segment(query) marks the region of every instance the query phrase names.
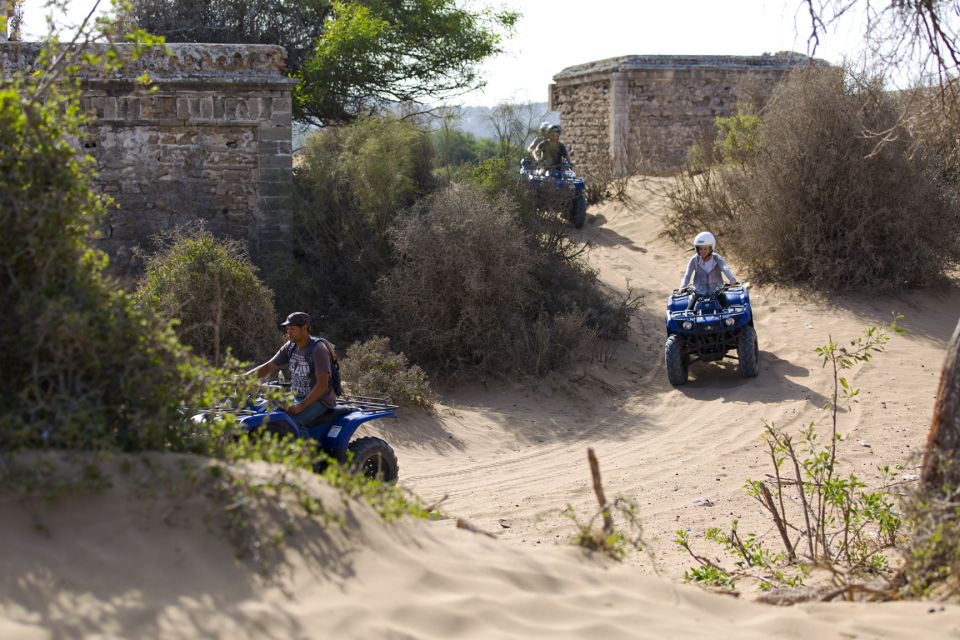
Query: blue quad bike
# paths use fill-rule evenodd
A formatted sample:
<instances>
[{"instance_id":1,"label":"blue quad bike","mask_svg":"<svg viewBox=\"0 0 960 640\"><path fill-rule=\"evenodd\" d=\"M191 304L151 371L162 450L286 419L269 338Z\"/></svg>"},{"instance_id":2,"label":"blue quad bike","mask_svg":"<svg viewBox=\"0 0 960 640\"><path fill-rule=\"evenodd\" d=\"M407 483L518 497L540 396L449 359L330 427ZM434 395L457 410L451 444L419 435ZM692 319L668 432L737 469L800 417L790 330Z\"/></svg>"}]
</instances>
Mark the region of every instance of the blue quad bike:
<instances>
[{"instance_id":1,"label":"blue quad bike","mask_svg":"<svg viewBox=\"0 0 960 640\"><path fill-rule=\"evenodd\" d=\"M546 211L556 211L563 214L576 229L582 228L586 219L587 202L585 181L576 175L568 162L564 161L559 169L549 170L536 168L534 162L529 158L521 159L520 177L521 183L531 191L538 209Z\"/></svg>"},{"instance_id":2,"label":"blue quad bike","mask_svg":"<svg viewBox=\"0 0 960 640\"><path fill-rule=\"evenodd\" d=\"M301 427L284 411L270 408L268 400L261 398L249 401L246 407L236 412L241 430L252 435L265 431L280 437L288 435L297 438L314 440L327 455L343 464L348 463L353 471L369 478L391 483L397 482L399 469L397 458L391 446L381 438L366 436L351 440L360 426L371 421L394 416L398 405L386 403L383 399L358 396L344 396L339 398L335 409L323 415L317 422L306 428ZM201 422L206 418L206 413L193 416L194 421Z\"/></svg>"},{"instance_id":3,"label":"blue quad bike","mask_svg":"<svg viewBox=\"0 0 960 640\"><path fill-rule=\"evenodd\" d=\"M713 293L697 301L693 309L688 310L689 297L693 289L674 290L667 301L666 320L667 337L664 352L667 375L670 383L675 386L687 384L689 364L698 361L715 361L730 357L737 360L740 373L742 377L756 377L759 372L759 351L747 285L725 285Z\"/></svg>"}]
</instances>

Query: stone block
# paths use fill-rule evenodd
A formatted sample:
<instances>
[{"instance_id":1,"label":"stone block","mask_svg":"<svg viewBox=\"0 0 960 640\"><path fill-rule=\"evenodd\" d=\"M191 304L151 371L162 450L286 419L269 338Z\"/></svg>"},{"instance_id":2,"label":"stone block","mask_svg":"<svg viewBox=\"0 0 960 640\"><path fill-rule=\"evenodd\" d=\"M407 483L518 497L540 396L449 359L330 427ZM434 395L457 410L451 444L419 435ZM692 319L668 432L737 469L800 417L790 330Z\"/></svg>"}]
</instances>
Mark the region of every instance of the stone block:
<instances>
[{"instance_id":1,"label":"stone block","mask_svg":"<svg viewBox=\"0 0 960 640\"><path fill-rule=\"evenodd\" d=\"M258 151L259 155L285 155L289 156L292 152L292 141L283 141L279 142L273 141L261 141L258 146Z\"/></svg>"},{"instance_id":2,"label":"stone block","mask_svg":"<svg viewBox=\"0 0 960 640\"><path fill-rule=\"evenodd\" d=\"M289 168L285 169L279 168L270 169L261 167L259 171L259 180L261 183L270 182L278 182L291 183L292 175Z\"/></svg>"},{"instance_id":3,"label":"stone block","mask_svg":"<svg viewBox=\"0 0 960 640\"><path fill-rule=\"evenodd\" d=\"M292 155L286 154L279 155L273 154L258 155L258 162L261 169L284 169L288 171L292 168Z\"/></svg>"},{"instance_id":4,"label":"stone block","mask_svg":"<svg viewBox=\"0 0 960 640\"><path fill-rule=\"evenodd\" d=\"M199 99L200 112L198 116L202 119L207 120L212 120L214 117L214 101L213 96L204 96Z\"/></svg>"},{"instance_id":5,"label":"stone block","mask_svg":"<svg viewBox=\"0 0 960 640\"><path fill-rule=\"evenodd\" d=\"M290 143L292 140L292 132L290 127L274 126L270 124L261 125L259 131L259 138L261 142L271 141L284 142Z\"/></svg>"}]
</instances>

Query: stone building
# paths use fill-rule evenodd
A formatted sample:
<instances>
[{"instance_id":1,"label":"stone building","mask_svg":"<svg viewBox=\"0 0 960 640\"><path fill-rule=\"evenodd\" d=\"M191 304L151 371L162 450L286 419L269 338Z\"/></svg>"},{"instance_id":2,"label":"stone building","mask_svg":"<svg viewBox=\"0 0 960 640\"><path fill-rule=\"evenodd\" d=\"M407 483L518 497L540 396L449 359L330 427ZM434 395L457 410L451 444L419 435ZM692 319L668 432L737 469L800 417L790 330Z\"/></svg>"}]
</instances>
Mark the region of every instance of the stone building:
<instances>
[{"instance_id":1,"label":"stone building","mask_svg":"<svg viewBox=\"0 0 960 640\"><path fill-rule=\"evenodd\" d=\"M689 148L703 137L705 131L712 131L715 117L735 113L738 96L768 94L782 77L792 69L812 63L812 58L798 54L751 56L623 56L570 67L555 75L549 89L549 109L559 112L565 139L581 170L586 174L610 171L619 175L641 171L661 171L674 169L682 165Z\"/></svg>"},{"instance_id":2,"label":"stone building","mask_svg":"<svg viewBox=\"0 0 960 640\"><path fill-rule=\"evenodd\" d=\"M216 235L244 240L253 254L283 248L289 241L291 214L287 201L291 177L292 89L295 81L286 76L285 50L278 46L214 44L169 44L170 56L156 50L132 63L117 75L89 74L82 78L81 108L91 119L79 144L97 161L99 189L117 201L105 225L102 244L119 272L131 269L134 249L147 243L152 235L200 220ZM40 45L10 43L0 45L4 68L32 66ZM150 88L140 85L135 78L146 71L154 82Z\"/></svg>"}]
</instances>

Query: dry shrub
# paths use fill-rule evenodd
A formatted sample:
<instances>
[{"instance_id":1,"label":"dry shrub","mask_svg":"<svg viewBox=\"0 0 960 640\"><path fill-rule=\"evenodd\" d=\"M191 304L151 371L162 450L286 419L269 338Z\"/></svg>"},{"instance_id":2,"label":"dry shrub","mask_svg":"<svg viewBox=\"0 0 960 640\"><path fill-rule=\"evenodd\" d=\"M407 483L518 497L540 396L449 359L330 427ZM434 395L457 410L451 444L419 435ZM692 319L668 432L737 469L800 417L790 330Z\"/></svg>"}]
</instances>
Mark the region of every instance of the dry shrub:
<instances>
[{"instance_id":1,"label":"dry shrub","mask_svg":"<svg viewBox=\"0 0 960 640\"><path fill-rule=\"evenodd\" d=\"M516 205L505 195L492 201L474 188L455 184L418 204L400 218L390 236L401 260L380 282L377 293L384 306L384 322L397 345L430 371L452 377L471 374L501 376L511 371L538 373L567 361L574 343L586 345L582 351L591 353L590 338L593 332L568 314L569 309L554 314L542 307L544 289L538 286L535 276L540 254L527 246L527 235L516 217Z\"/></svg>"},{"instance_id":2,"label":"dry shrub","mask_svg":"<svg viewBox=\"0 0 960 640\"><path fill-rule=\"evenodd\" d=\"M390 343L388 338L376 336L364 342L356 342L349 346L341 362L341 371L347 392L354 395L384 398L391 402L428 408L433 405L434 399L426 374L418 365L411 366L403 353L393 353L390 349Z\"/></svg>"},{"instance_id":3,"label":"dry shrub","mask_svg":"<svg viewBox=\"0 0 960 640\"><path fill-rule=\"evenodd\" d=\"M490 201L471 188L455 185L420 203L401 217L391 233L392 241L402 259L380 282L377 291L385 306L385 322L398 345L426 367L446 371L465 369L492 371L499 367L507 345L504 338L523 323L523 314L532 285L533 256L526 249L522 231L512 216L513 206L506 198Z\"/></svg>"},{"instance_id":4,"label":"dry shrub","mask_svg":"<svg viewBox=\"0 0 960 640\"><path fill-rule=\"evenodd\" d=\"M745 208L736 248L756 271L784 280L799 279L832 289L856 288L880 289L926 285L936 281L950 261L957 258L957 211L951 208L923 155L911 154L911 140L895 140L877 147L876 140L863 135L865 131L883 131L895 125L900 114L892 97L873 82L846 83L839 71L820 71L796 74L773 95L764 119L764 135L759 154L745 185L751 207Z\"/></svg>"},{"instance_id":5,"label":"dry shrub","mask_svg":"<svg viewBox=\"0 0 960 640\"><path fill-rule=\"evenodd\" d=\"M241 359L258 361L273 353L281 338L273 302L273 292L261 282L243 244L235 240L216 238L201 226L191 230L176 231L161 239L161 249L147 260L145 273L136 294L136 299L166 320L175 320L174 328L181 342L217 364L222 363L228 350Z\"/></svg>"},{"instance_id":6,"label":"dry shrub","mask_svg":"<svg viewBox=\"0 0 960 640\"><path fill-rule=\"evenodd\" d=\"M671 209L666 216L664 233L678 244L685 246L692 246L692 240L699 231L709 230L725 240L739 233L740 220L737 208L731 199L731 190L728 186L730 182L740 177L734 170L724 170L721 166L699 165L692 165L678 176L674 187L669 194Z\"/></svg>"},{"instance_id":7,"label":"dry shrub","mask_svg":"<svg viewBox=\"0 0 960 640\"><path fill-rule=\"evenodd\" d=\"M738 166L727 164L699 181L684 177L674 197L675 212L668 221L668 235L687 241L696 230L712 229L756 277L835 290L857 288L880 290L906 286L923 286L936 282L960 255L956 226L960 219L931 162L931 154L917 153L916 141L906 136L880 144L864 132L889 130L900 118L895 96L883 91L881 82L851 77L836 69L813 69L795 72L778 87L766 107L756 154Z\"/></svg>"},{"instance_id":8,"label":"dry shrub","mask_svg":"<svg viewBox=\"0 0 960 640\"><path fill-rule=\"evenodd\" d=\"M622 200L625 196L629 177L641 172L643 168L641 163L632 158L627 159L627 167L619 170L614 167L613 159L607 154L603 154L590 164L589 168L581 174L586 183L586 192L588 204L597 204L606 200Z\"/></svg>"}]
</instances>

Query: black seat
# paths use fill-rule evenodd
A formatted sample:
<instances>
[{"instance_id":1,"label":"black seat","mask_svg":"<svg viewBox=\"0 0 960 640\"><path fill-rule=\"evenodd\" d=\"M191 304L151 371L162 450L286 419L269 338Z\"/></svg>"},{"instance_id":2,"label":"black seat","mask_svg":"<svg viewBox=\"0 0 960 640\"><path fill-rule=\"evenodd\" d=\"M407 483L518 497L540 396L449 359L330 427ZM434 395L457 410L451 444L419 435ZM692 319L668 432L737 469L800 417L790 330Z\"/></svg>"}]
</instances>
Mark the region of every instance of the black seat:
<instances>
[{"instance_id":1,"label":"black seat","mask_svg":"<svg viewBox=\"0 0 960 640\"><path fill-rule=\"evenodd\" d=\"M352 412L355 408L349 407L339 406L323 414L306 426L310 428L323 425L328 424L343 416Z\"/></svg>"}]
</instances>

